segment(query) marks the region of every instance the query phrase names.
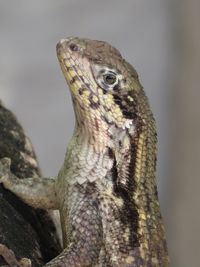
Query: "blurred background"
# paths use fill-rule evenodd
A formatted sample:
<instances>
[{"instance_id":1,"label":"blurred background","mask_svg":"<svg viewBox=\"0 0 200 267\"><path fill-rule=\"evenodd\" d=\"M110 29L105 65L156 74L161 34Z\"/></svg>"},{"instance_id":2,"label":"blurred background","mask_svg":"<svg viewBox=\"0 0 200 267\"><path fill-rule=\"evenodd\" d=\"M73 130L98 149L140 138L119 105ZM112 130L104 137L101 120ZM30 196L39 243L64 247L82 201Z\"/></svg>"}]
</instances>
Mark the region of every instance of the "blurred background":
<instances>
[{"instance_id":1,"label":"blurred background","mask_svg":"<svg viewBox=\"0 0 200 267\"><path fill-rule=\"evenodd\" d=\"M199 105L200 95L199 89L200 63L200 40L199 36L200 20L200 1L196 0L127 0L123 1L117 0L56 0L31 1L21 0L16 1L2 0L0 4L0 97L6 106L10 108L16 115L33 143L44 175L49 176L56 175L63 161L66 147L74 128L74 116L69 92L57 61L55 49L56 44L59 39L68 36L77 36L108 41L118 48L129 62L135 66L148 96L157 122L159 149L157 174L161 207L166 227L168 244L172 267L198 267L200 251L200 208L199 157L200 143L198 139L200 135Z\"/></svg>"}]
</instances>

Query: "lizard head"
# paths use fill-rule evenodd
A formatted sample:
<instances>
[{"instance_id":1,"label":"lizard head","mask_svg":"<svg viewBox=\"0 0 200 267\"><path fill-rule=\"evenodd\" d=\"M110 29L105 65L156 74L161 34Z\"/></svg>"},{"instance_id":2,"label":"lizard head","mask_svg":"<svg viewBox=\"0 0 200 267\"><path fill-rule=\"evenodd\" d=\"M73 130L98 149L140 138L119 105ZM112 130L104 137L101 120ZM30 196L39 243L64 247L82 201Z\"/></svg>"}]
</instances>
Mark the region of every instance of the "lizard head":
<instances>
[{"instance_id":1,"label":"lizard head","mask_svg":"<svg viewBox=\"0 0 200 267\"><path fill-rule=\"evenodd\" d=\"M138 76L134 68L127 62L123 58L118 50L106 42L72 37L71 38L63 39L57 44L57 54L63 73L68 84L72 95L72 99L74 103L74 107L77 125L85 125L88 131L97 132L108 132L108 129L115 128L123 130L130 129L137 114L137 103L140 93L143 91L138 79Z\"/></svg>"}]
</instances>

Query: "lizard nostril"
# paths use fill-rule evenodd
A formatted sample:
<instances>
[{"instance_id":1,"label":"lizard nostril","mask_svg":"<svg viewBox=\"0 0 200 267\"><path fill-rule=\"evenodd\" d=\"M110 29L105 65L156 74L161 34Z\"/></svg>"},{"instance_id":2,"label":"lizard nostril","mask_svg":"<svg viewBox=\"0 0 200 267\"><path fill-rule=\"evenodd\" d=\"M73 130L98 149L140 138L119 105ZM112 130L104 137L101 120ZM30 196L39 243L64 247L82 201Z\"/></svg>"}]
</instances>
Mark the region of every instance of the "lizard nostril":
<instances>
[{"instance_id":1,"label":"lizard nostril","mask_svg":"<svg viewBox=\"0 0 200 267\"><path fill-rule=\"evenodd\" d=\"M69 46L70 50L73 51L78 51L79 50L79 46L77 44L73 43L72 42Z\"/></svg>"}]
</instances>

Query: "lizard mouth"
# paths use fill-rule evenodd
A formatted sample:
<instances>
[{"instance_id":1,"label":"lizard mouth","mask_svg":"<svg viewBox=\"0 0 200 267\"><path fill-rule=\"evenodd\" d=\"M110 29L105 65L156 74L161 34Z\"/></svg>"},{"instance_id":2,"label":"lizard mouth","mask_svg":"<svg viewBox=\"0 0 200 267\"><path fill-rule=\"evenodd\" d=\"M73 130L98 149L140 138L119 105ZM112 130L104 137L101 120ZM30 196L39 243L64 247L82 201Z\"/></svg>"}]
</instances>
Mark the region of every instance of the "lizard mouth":
<instances>
[{"instance_id":1,"label":"lizard mouth","mask_svg":"<svg viewBox=\"0 0 200 267\"><path fill-rule=\"evenodd\" d=\"M96 89L97 86L94 80L91 70L91 65L88 59L84 55L84 44L77 38L70 37L70 38L60 40L56 46L57 54L58 59L63 73L68 85L73 97L78 100L77 102L83 107L89 105L90 102L93 101L93 95L96 94L95 100L97 104L98 98L96 93L94 92L94 88Z\"/></svg>"},{"instance_id":2,"label":"lizard mouth","mask_svg":"<svg viewBox=\"0 0 200 267\"><path fill-rule=\"evenodd\" d=\"M62 71L66 80L71 92L74 94L76 94L75 90L76 91L78 87L77 82L80 80L79 75L78 75L74 57L74 53L76 49L77 49L76 44L72 43L70 46L70 43L69 43L72 38L68 38L66 39L61 39L58 43L56 47L57 55ZM74 48L74 52L73 50Z\"/></svg>"}]
</instances>

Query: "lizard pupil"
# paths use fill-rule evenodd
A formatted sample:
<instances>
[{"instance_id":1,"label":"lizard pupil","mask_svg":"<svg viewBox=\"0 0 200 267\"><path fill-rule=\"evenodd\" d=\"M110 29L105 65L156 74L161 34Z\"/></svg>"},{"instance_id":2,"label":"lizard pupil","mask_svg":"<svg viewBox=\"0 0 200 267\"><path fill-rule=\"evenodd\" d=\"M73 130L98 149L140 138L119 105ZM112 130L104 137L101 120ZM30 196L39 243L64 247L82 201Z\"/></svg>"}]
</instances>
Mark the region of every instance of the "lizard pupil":
<instances>
[{"instance_id":1,"label":"lizard pupil","mask_svg":"<svg viewBox=\"0 0 200 267\"><path fill-rule=\"evenodd\" d=\"M115 75L110 73L111 74L107 74L103 76L104 81L106 84L111 85L115 84L116 80L116 76Z\"/></svg>"}]
</instances>

